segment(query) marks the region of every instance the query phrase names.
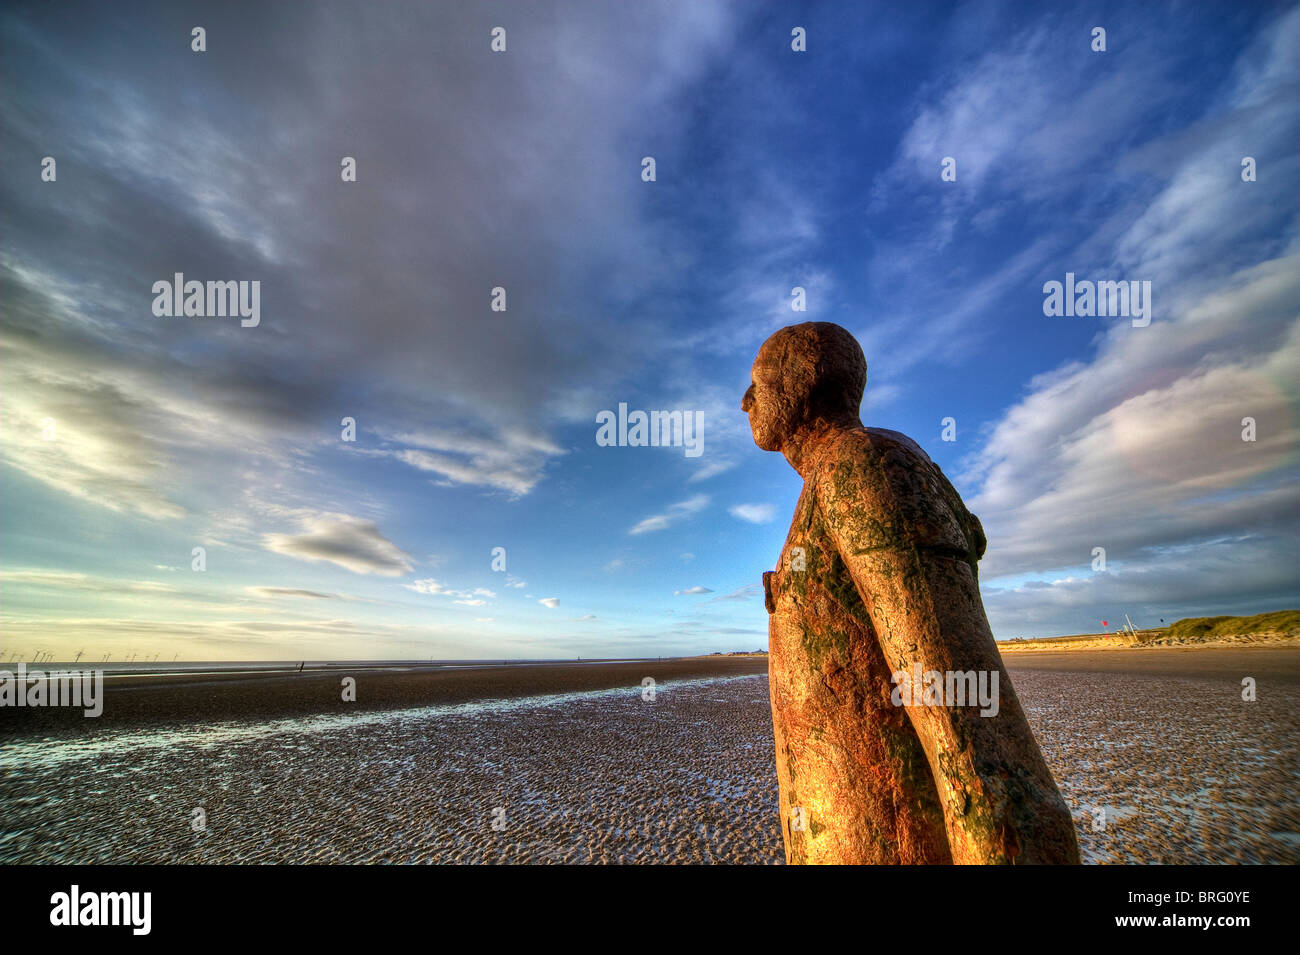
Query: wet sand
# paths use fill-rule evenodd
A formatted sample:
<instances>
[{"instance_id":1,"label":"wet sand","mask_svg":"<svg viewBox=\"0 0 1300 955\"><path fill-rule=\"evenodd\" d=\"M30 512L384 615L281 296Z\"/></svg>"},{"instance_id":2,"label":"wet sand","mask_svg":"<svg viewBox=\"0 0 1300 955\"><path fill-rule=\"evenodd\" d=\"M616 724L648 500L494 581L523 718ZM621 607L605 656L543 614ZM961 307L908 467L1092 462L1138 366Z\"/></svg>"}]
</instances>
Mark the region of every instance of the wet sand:
<instances>
[{"instance_id":1,"label":"wet sand","mask_svg":"<svg viewBox=\"0 0 1300 955\"><path fill-rule=\"evenodd\" d=\"M324 862L481 863L781 862L774 757L763 674L659 682L650 701L639 685L558 695L199 727L138 726L83 744L11 743L0 758L0 862ZM193 831L194 808L205 810L206 831Z\"/></svg>"},{"instance_id":2,"label":"wet sand","mask_svg":"<svg viewBox=\"0 0 1300 955\"><path fill-rule=\"evenodd\" d=\"M103 715L87 721L79 710L52 708L0 708L0 740L35 733L78 735L137 725L166 725L185 720L260 720L299 715L397 709L428 705L445 705L485 699L515 699L527 696L636 686L647 676L659 682L666 680L767 673L767 657L736 655L625 662L509 664L466 667L341 667L297 673L280 671L188 674L176 673L114 677L105 681L106 694ZM355 702L343 701L342 682L346 676L356 680Z\"/></svg>"},{"instance_id":3,"label":"wet sand","mask_svg":"<svg viewBox=\"0 0 1300 955\"><path fill-rule=\"evenodd\" d=\"M549 672L358 673L358 702L338 705L341 674L191 680L197 686L157 685L158 678L129 678L111 692L102 720L5 721L0 761L0 862L716 862L779 863L782 859L765 657L725 657L679 661L547 668ZM1259 649L1185 650L1007 655L1010 674L1078 826L1085 862L1299 862L1300 808L1296 785L1300 754L1300 651ZM1241 701L1241 678L1257 679L1257 702ZM655 699L643 699L643 676L656 677ZM195 808L206 813L206 829L195 831Z\"/></svg>"},{"instance_id":4,"label":"wet sand","mask_svg":"<svg viewBox=\"0 0 1300 955\"><path fill-rule=\"evenodd\" d=\"M1008 654L1004 660L1047 760L1076 821L1085 863L1298 863L1300 859L1300 653L1293 649L1188 649ZM1256 680L1256 702L1242 700L1244 677Z\"/></svg>"}]
</instances>

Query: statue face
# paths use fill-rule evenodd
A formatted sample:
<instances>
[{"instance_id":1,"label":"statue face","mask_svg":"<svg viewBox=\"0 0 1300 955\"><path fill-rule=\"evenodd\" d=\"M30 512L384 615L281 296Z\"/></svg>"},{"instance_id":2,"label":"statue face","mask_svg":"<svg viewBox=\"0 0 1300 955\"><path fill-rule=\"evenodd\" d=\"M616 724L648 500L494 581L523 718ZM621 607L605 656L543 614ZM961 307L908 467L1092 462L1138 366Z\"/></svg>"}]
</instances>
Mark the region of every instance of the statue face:
<instances>
[{"instance_id":1,"label":"statue face","mask_svg":"<svg viewBox=\"0 0 1300 955\"><path fill-rule=\"evenodd\" d=\"M751 371L751 383L742 400L741 410L748 414L752 432L756 445L766 451L779 452L782 448L785 438L794 431L795 422L788 420L792 404L784 395L780 365L768 355L765 347L760 349Z\"/></svg>"}]
</instances>

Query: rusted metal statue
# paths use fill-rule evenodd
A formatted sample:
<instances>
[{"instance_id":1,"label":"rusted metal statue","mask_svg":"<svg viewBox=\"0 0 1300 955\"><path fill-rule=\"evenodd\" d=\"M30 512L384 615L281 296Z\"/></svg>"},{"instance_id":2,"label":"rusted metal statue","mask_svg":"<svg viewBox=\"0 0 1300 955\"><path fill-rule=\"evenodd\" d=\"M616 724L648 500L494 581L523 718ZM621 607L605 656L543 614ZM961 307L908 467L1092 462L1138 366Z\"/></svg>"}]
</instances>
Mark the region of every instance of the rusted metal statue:
<instances>
[{"instance_id":1,"label":"rusted metal statue","mask_svg":"<svg viewBox=\"0 0 1300 955\"><path fill-rule=\"evenodd\" d=\"M864 427L858 415L868 370L861 348L846 330L829 322L792 325L774 334L761 346L743 402L758 447L783 454L805 481L776 571L763 574L770 630L770 679L782 823L788 862L891 864L962 863L1079 863L1075 828L1005 671L982 605L976 574L986 545L982 527L943 474L916 443L899 432Z\"/></svg>"}]
</instances>

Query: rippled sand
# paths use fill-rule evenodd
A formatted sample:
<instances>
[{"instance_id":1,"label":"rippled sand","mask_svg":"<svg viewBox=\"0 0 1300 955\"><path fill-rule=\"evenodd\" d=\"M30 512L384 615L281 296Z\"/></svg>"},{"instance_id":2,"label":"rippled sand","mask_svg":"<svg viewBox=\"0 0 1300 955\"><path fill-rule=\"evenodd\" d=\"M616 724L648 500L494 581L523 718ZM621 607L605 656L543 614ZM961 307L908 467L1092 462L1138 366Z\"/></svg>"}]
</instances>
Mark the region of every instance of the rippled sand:
<instances>
[{"instance_id":1,"label":"rippled sand","mask_svg":"<svg viewBox=\"0 0 1300 955\"><path fill-rule=\"evenodd\" d=\"M721 862L780 863L782 854L765 675L679 681L658 685L654 702L642 700L640 686L507 701L199 726L186 724L116 730L92 742L11 740L0 755L0 862ZM1300 862L1300 806L1296 792L1300 683L1260 678L1260 701L1243 703L1237 674L1214 671L1195 675L1020 669L1012 660L1012 678L1077 823L1087 862ZM191 831L194 807L207 810L207 831Z\"/></svg>"},{"instance_id":2,"label":"rippled sand","mask_svg":"<svg viewBox=\"0 0 1300 955\"><path fill-rule=\"evenodd\" d=\"M652 702L642 700L640 687L486 704L278 721L255 727L232 725L205 732L153 729L57 754L39 746L8 746L3 757L1 861L9 862L700 862L781 862L782 855L765 676L661 683ZM201 805L207 812L206 832L191 831L192 810Z\"/></svg>"},{"instance_id":3,"label":"rippled sand","mask_svg":"<svg viewBox=\"0 0 1300 955\"><path fill-rule=\"evenodd\" d=\"M1300 863L1300 798L1296 791L1300 768L1300 687L1290 682L1273 682L1252 667L1220 676L1185 677L1143 673L1023 671L1011 668L1011 675L1050 766L1074 816L1085 863ZM1259 682L1259 699L1252 703L1242 701L1240 676L1254 672Z\"/></svg>"}]
</instances>

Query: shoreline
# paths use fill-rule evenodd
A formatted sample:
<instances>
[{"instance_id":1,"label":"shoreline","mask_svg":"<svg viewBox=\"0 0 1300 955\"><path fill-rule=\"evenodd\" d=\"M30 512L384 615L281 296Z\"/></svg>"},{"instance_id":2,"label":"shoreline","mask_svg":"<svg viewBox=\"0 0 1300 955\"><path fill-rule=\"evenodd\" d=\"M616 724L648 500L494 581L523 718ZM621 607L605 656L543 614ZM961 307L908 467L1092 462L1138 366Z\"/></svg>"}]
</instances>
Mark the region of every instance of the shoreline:
<instances>
[{"instance_id":1,"label":"shoreline","mask_svg":"<svg viewBox=\"0 0 1300 955\"><path fill-rule=\"evenodd\" d=\"M390 668L343 666L297 672L266 670L120 675L104 682L104 709L101 716L87 719L78 707L0 707L0 741L38 735L64 736L94 734L126 727L200 721L265 720L287 717L398 709L620 688L640 694L643 679L650 677L658 684L687 679L767 673L767 656L702 657L593 663L548 663L416 669L405 663ZM355 680L355 702L343 701L344 678Z\"/></svg>"},{"instance_id":2,"label":"shoreline","mask_svg":"<svg viewBox=\"0 0 1300 955\"><path fill-rule=\"evenodd\" d=\"M300 672L258 669L120 674L103 680L103 714L89 719L76 707L0 707L0 741L34 737L94 736L120 728L237 721L261 721L291 717L401 709L622 688L639 695L645 677L663 685L676 680L768 673L768 655L747 654L599 662L549 662L418 667L405 662L393 665L343 665ZM1123 646L1061 645L999 650L1009 674L1017 671L1110 672L1156 675L1267 676L1287 682L1300 682L1300 642L1217 644ZM343 701L343 689L347 679L355 680L355 701Z\"/></svg>"}]
</instances>

